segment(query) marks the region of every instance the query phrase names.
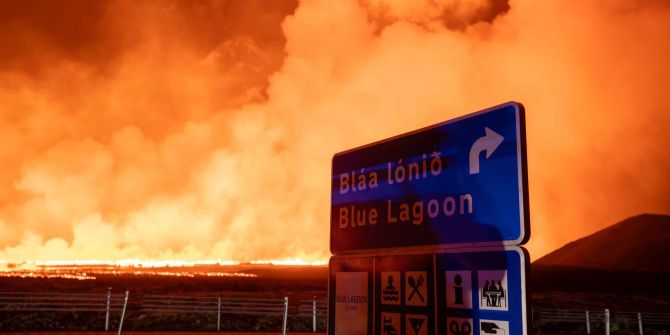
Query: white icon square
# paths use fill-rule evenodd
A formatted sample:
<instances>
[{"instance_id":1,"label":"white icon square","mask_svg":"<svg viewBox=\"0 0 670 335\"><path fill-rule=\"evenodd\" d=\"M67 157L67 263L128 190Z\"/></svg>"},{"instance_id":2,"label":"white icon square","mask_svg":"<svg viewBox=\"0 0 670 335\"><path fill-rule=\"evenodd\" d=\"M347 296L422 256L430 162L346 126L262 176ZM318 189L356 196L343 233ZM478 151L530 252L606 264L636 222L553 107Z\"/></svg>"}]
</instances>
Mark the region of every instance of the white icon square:
<instances>
[{"instance_id":1,"label":"white icon square","mask_svg":"<svg viewBox=\"0 0 670 335\"><path fill-rule=\"evenodd\" d=\"M447 335L469 335L473 334L473 319L467 318L447 318Z\"/></svg>"},{"instance_id":2,"label":"white icon square","mask_svg":"<svg viewBox=\"0 0 670 335\"><path fill-rule=\"evenodd\" d=\"M405 273L405 304L412 306L427 306L428 298L427 292L428 280L426 271L409 271Z\"/></svg>"},{"instance_id":3,"label":"white icon square","mask_svg":"<svg viewBox=\"0 0 670 335\"><path fill-rule=\"evenodd\" d=\"M446 281L446 300L448 308L455 308L472 309L472 290L471 271L445 271Z\"/></svg>"},{"instance_id":4,"label":"white icon square","mask_svg":"<svg viewBox=\"0 0 670 335\"><path fill-rule=\"evenodd\" d=\"M419 315L407 314L405 322L405 335L428 335L428 317L425 315Z\"/></svg>"},{"instance_id":5,"label":"white icon square","mask_svg":"<svg viewBox=\"0 0 670 335\"><path fill-rule=\"evenodd\" d=\"M510 335L509 328L509 321L493 320L489 320L481 319L479 323L480 335Z\"/></svg>"},{"instance_id":6,"label":"white icon square","mask_svg":"<svg viewBox=\"0 0 670 335\"><path fill-rule=\"evenodd\" d=\"M399 335L401 331L401 315L398 313L381 313L381 330L383 335Z\"/></svg>"},{"instance_id":7,"label":"white icon square","mask_svg":"<svg viewBox=\"0 0 670 335\"><path fill-rule=\"evenodd\" d=\"M401 298L400 288L401 288L400 272L381 272L381 304L399 305Z\"/></svg>"},{"instance_id":8,"label":"white icon square","mask_svg":"<svg viewBox=\"0 0 670 335\"><path fill-rule=\"evenodd\" d=\"M479 308L483 310L508 310L508 291L507 270L486 270L484 271L478 271L478 278Z\"/></svg>"}]
</instances>

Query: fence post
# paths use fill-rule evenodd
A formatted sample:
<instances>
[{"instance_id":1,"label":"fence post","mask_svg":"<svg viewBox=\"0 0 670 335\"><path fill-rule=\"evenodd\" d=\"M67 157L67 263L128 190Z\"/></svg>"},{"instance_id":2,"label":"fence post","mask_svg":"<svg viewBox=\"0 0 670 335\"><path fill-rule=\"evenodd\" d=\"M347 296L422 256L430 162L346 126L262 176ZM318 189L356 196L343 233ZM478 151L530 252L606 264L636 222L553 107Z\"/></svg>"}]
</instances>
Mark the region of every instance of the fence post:
<instances>
[{"instance_id":1,"label":"fence post","mask_svg":"<svg viewBox=\"0 0 670 335\"><path fill-rule=\"evenodd\" d=\"M313 299L313 306L312 310L313 322L313 332L316 332L317 330L317 305L316 296L314 296Z\"/></svg>"},{"instance_id":2,"label":"fence post","mask_svg":"<svg viewBox=\"0 0 670 335\"><path fill-rule=\"evenodd\" d=\"M590 317L589 312L587 309L585 313L586 323L586 332L587 334L591 334L590 327Z\"/></svg>"},{"instance_id":3,"label":"fence post","mask_svg":"<svg viewBox=\"0 0 670 335\"><path fill-rule=\"evenodd\" d=\"M222 300L220 295L218 298L217 319L217 331L220 331L221 313L221 304Z\"/></svg>"},{"instance_id":4,"label":"fence post","mask_svg":"<svg viewBox=\"0 0 670 335\"><path fill-rule=\"evenodd\" d=\"M642 335L643 335L643 329L642 316L640 312L637 313L637 314L639 330L639 334Z\"/></svg>"},{"instance_id":5,"label":"fence post","mask_svg":"<svg viewBox=\"0 0 670 335\"><path fill-rule=\"evenodd\" d=\"M110 287L109 286L108 290L106 308L105 328L105 331L108 331L109 329L110 309L111 303L111 292L112 288Z\"/></svg>"},{"instance_id":6,"label":"fence post","mask_svg":"<svg viewBox=\"0 0 670 335\"><path fill-rule=\"evenodd\" d=\"M287 325L288 307L288 297L284 297L284 313L283 320L282 335L286 335Z\"/></svg>"},{"instance_id":7,"label":"fence post","mask_svg":"<svg viewBox=\"0 0 670 335\"><path fill-rule=\"evenodd\" d=\"M605 316L604 314L605 322L605 335L610 335L610 313L609 309L605 309Z\"/></svg>"},{"instance_id":8,"label":"fence post","mask_svg":"<svg viewBox=\"0 0 670 335\"><path fill-rule=\"evenodd\" d=\"M124 303L121 316L117 335L121 335L123 323L127 306L129 296L129 292L127 289L125 293Z\"/></svg>"}]
</instances>

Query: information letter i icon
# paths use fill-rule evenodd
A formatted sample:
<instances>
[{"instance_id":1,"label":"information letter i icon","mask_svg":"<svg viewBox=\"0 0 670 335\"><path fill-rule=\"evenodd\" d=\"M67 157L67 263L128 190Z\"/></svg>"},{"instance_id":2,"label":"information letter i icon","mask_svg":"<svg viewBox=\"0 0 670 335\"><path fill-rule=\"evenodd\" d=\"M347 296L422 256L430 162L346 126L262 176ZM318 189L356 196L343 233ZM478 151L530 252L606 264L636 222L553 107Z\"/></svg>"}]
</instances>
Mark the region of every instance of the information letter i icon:
<instances>
[{"instance_id":1,"label":"information letter i icon","mask_svg":"<svg viewBox=\"0 0 670 335\"><path fill-rule=\"evenodd\" d=\"M455 308L472 309L472 294L471 271L445 271L446 282L447 308Z\"/></svg>"},{"instance_id":2,"label":"information letter i icon","mask_svg":"<svg viewBox=\"0 0 670 335\"><path fill-rule=\"evenodd\" d=\"M455 303L455 304L460 305L464 304L463 303L463 291L462 282L462 278L460 274L456 274L454 277L454 283L457 285L454 287Z\"/></svg>"}]
</instances>

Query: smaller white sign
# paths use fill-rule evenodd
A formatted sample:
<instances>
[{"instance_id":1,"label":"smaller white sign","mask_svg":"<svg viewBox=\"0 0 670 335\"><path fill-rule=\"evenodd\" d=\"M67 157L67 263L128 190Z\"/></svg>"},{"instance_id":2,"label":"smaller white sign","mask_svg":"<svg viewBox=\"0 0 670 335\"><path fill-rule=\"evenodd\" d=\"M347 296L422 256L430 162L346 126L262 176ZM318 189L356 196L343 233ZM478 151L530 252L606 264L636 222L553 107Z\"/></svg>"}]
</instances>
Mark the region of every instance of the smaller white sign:
<instances>
[{"instance_id":1,"label":"smaller white sign","mask_svg":"<svg viewBox=\"0 0 670 335\"><path fill-rule=\"evenodd\" d=\"M381 291L381 303L383 304L400 305L401 296L400 293L401 283L400 276L400 272L381 272L381 285L383 288Z\"/></svg>"},{"instance_id":2,"label":"smaller white sign","mask_svg":"<svg viewBox=\"0 0 670 335\"><path fill-rule=\"evenodd\" d=\"M447 335L469 335L473 334L473 319L467 318L447 318Z\"/></svg>"},{"instance_id":3,"label":"smaller white sign","mask_svg":"<svg viewBox=\"0 0 670 335\"><path fill-rule=\"evenodd\" d=\"M405 297L405 304L411 306L427 306L428 298L427 292L428 280L426 271L409 271L405 273Z\"/></svg>"},{"instance_id":4,"label":"smaller white sign","mask_svg":"<svg viewBox=\"0 0 670 335\"><path fill-rule=\"evenodd\" d=\"M478 290L479 296L479 308L482 310L508 310L508 293L507 270L487 270L485 271L478 271L478 282L479 286Z\"/></svg>"},{"instance_id":5,"label":"smaller white sign","mask_svg":"<svg viewBox=\"0 0 670 335\"><path fill-rule=\"evenodd\" d=\"M401 335L401 315L398 313L381 313L381 321L380 319L381 325L382 335Z\"/></svg>"},{"instance_id":6,"label":"smaller white sign","mask_svg":"<svg viewBox=\"0 0 670 335\"><path fill-rule=\"evenodd\" d=\"M479 325L481 335L510 335L509 328L509 321L493 320L489 320L481 319Z\"/></svg>"},{"instance_id":7,"label":"smaller white sign","mask_svg":"<svg viewBox=\"0 0 670 335\"><path fill-rule=\"evenodd\" d=\"M472 292L471 271L445 271L446 279L446 298L448 308L455 308L472 309Z\"/></svg>"},{"instance_id":8,"label":"smaller white sign","mask_svg":"<svg viewBox=\"0 0 670 335\"><path fill-rule=\"evenodd\" d=\"M335 330L337 334L346 335L358 335L367 334L368 316L368 272L336 272L336 287L335 292L336 296L335 305Z\"/></svg>"}]
</instances>

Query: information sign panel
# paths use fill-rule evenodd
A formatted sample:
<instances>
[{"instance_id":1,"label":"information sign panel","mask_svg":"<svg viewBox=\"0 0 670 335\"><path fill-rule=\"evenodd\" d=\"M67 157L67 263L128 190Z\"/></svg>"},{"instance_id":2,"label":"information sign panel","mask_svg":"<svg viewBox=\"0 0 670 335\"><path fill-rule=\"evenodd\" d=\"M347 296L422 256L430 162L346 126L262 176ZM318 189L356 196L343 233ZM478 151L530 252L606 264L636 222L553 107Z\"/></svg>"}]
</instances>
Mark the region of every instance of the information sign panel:
<instances>
[{"instance_id":1,"label":"information sign panel","mask_svg":"<svg viewBox=\"0 0 670 335\"><path fill-rule=\"evenodd\" d=\"M329 308L328 333L332 335L414 335L447 334L461 335L518 334L524 335L528 333L527 298L526 287L528 260L527 252L521 247L510 246L502 248L477 248L445 251L427 254L417 253L389 255L377 254L354 256L333 256L330 261Z\"/></svg>"},{"instance_id":2,"label":"information sign panel","mask_svg":"<svg viewBox=\"0 0 670 335\"><path fill-rule=\"evenodd\" d=\"M387 248L516 245L525 243L529 236L527 198L527 184L524 111L522 104L510 102L495 107L369 145L336 154L332 162L331 213L331 251L335 254Z\"/></svg>"}]
</instances>

